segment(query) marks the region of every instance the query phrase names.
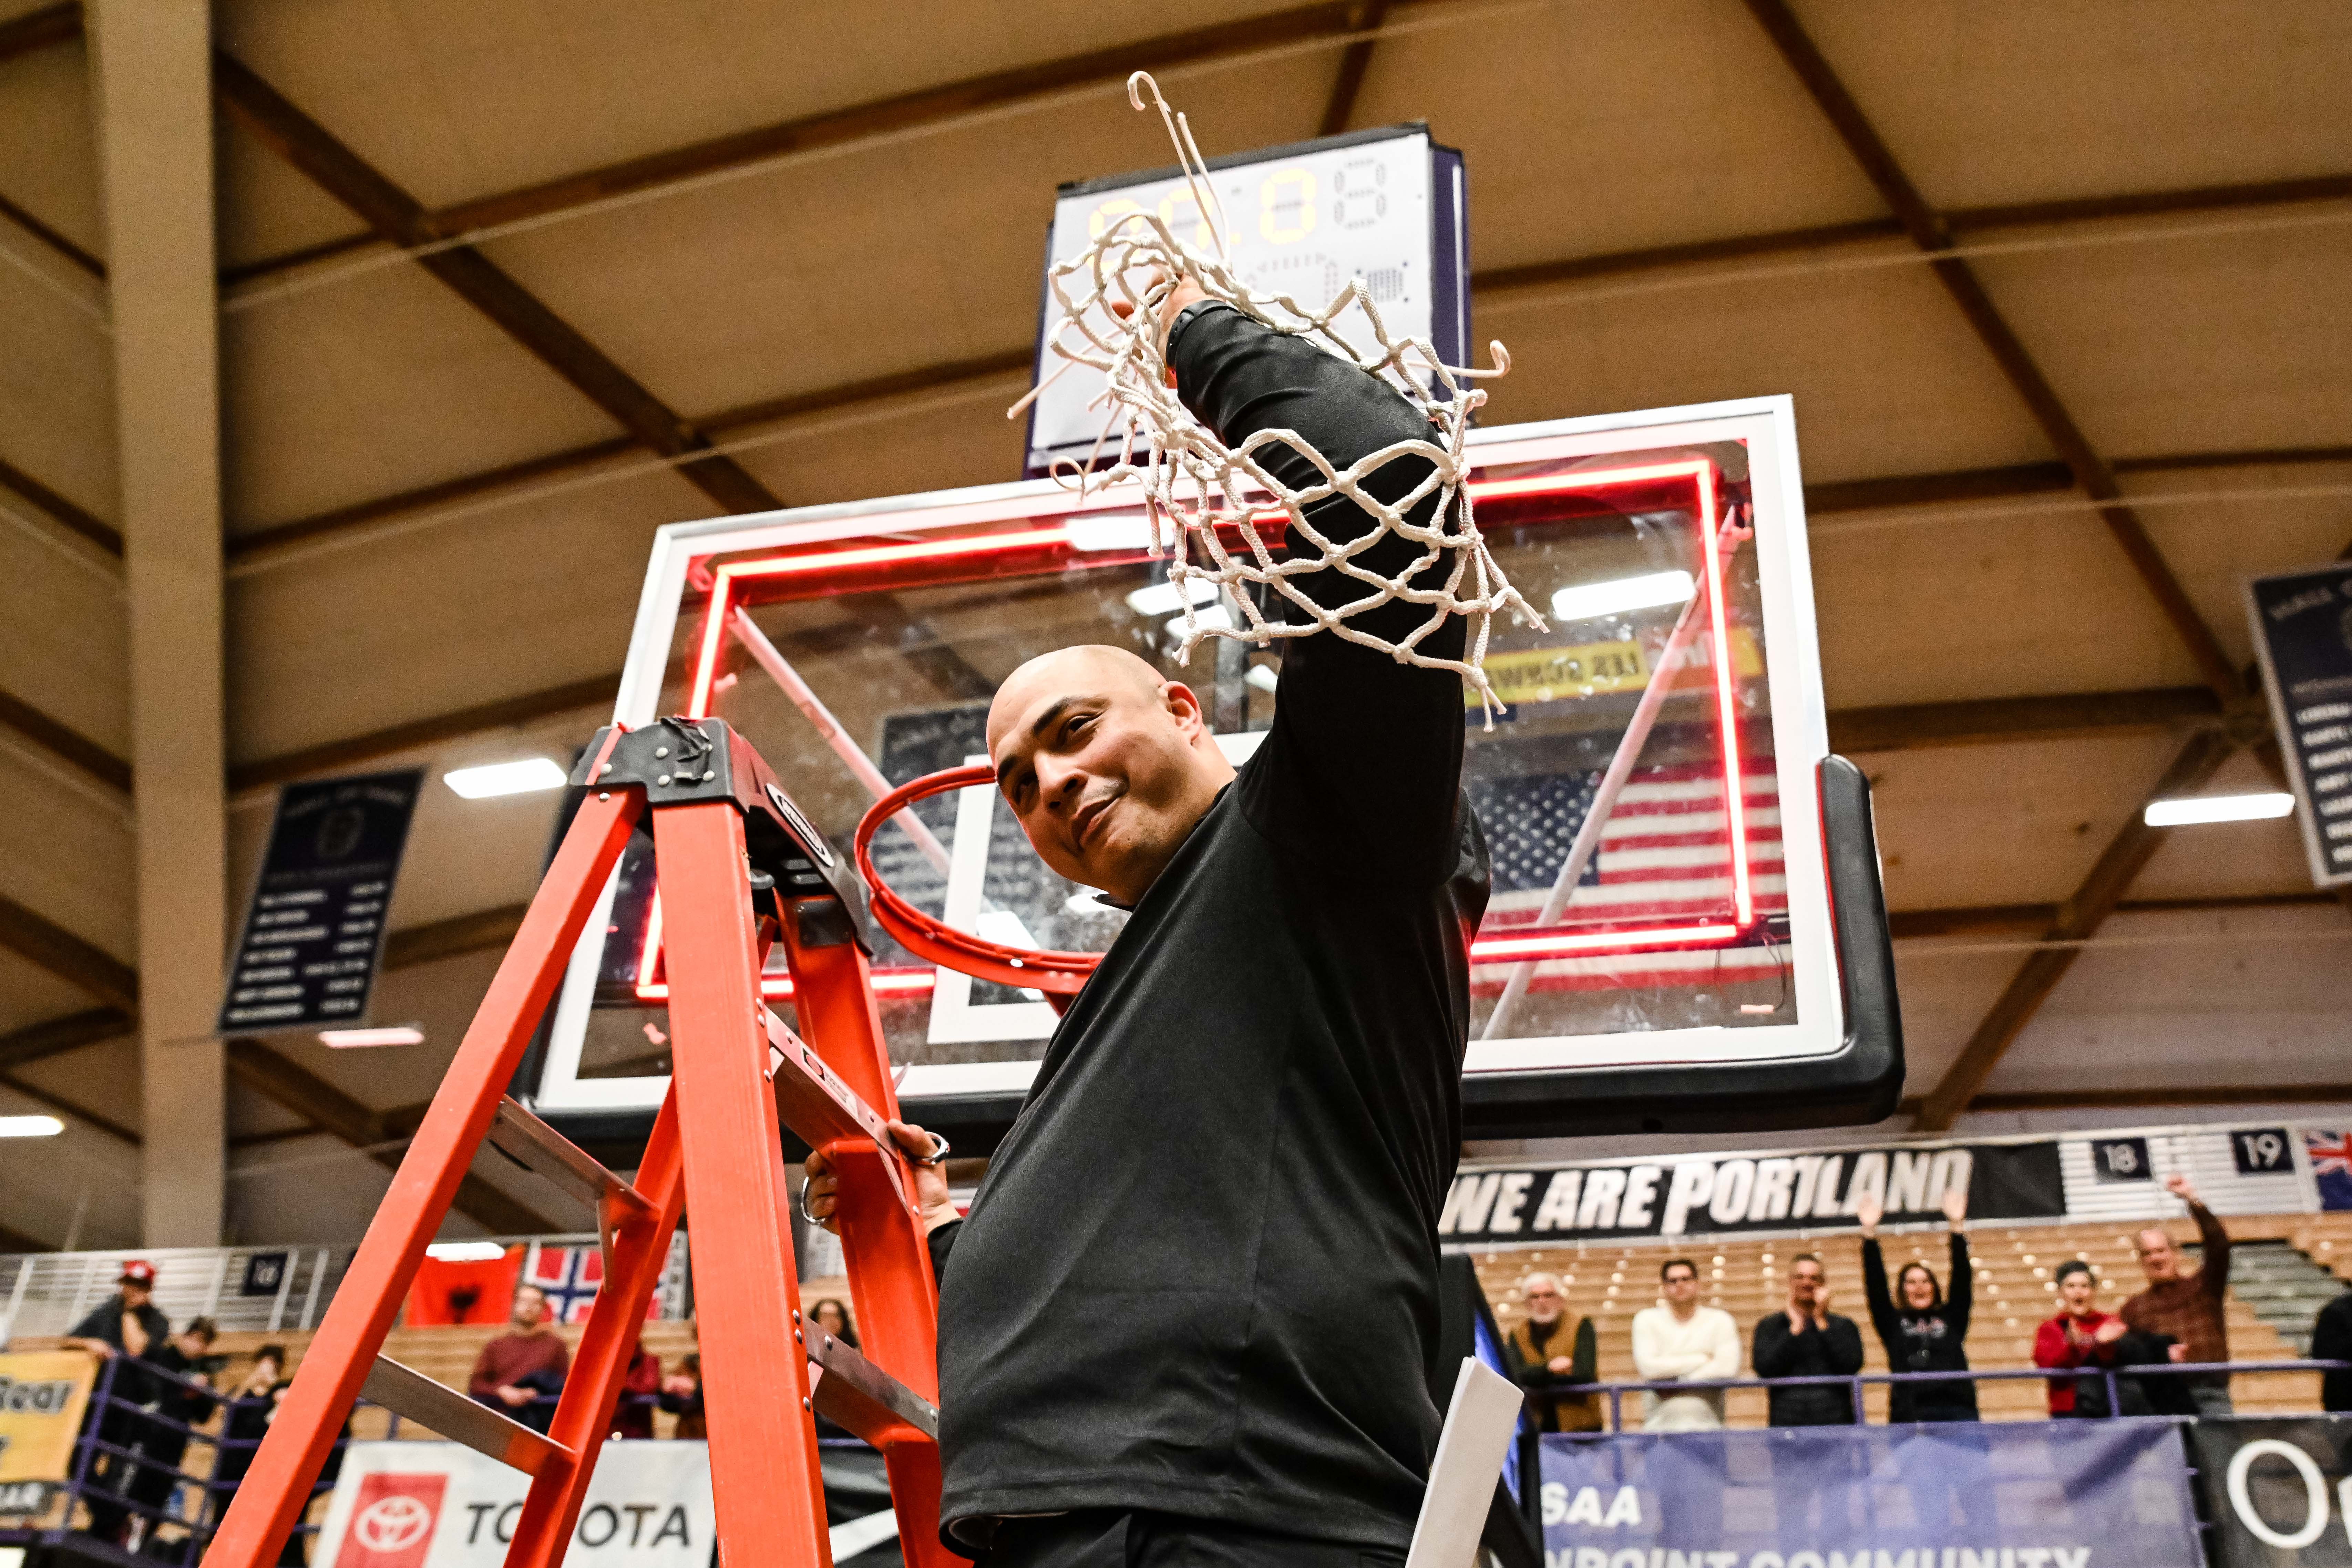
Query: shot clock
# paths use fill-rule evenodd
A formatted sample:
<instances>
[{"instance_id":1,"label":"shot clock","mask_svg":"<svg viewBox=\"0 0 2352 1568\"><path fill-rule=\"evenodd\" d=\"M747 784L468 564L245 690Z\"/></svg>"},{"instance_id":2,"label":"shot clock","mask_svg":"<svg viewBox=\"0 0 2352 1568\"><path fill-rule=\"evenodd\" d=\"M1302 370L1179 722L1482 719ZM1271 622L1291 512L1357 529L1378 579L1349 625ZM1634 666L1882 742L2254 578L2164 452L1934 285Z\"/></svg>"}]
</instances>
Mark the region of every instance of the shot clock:
<instances>
[{"instance_id":1,"label":"shot clock","mask_svg":"<svg viewBox=\"0 0 2352 1568\"><path fill-rule=\"evenodd\" d=\"M1427 337L1448 363L1460 363L1469 339L1464 172L1460 153L1433 143L1425 124L1412 123L1208 160L1207 170L1222 205L1232 260L1242 281L1257 291L1286 294L1305 307L1320 310L1355 277L1362 277L1392 339ZM1155 211L1178 238L1211 255L1214 245L1181 171L1172 168L1065 184L1059 189L1048 240L1045 270L1079 254L1109 226L1131 212ZM1101 391L1100 378L1071 374L1047 389L1031 411L1026 472L1039 475L1056 458L1086 459L1102 428L1103 412L1088 405ZM1050 375L1063 362L1049 359L1043 342L1048 296L1042 284L1037 375Z\"/></svg>"}]
</instances>

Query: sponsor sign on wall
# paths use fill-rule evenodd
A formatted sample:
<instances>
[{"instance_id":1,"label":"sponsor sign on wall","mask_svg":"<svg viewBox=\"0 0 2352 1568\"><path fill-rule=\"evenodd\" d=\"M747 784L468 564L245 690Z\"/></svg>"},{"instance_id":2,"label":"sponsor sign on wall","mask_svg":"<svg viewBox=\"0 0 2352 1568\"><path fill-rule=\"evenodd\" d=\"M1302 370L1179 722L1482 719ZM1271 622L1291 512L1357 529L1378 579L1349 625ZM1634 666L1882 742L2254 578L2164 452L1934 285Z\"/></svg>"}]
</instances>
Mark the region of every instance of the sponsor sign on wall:
<instances>
[{"instance_id":1,"label":"sponsor sign on wall","mask_svg":"<svg viewBox=\"0 0 2352 1568\"><path fill-rule=\"evenodd\" d=\"M66 1479L95 1375L96 1358L83 1351L0 1353L0 1519L20 1523L47 1512L58 1484Z\"/></svg>"},{"instance_id":2,"label":"sponsor sign on wall","mask_svg":"<svg viewBox=\"0 0 2352 1568\"><path fill-rule=\"evenodd\" d=\"M1532 1169L1472 1168L1457 1173L1440 1218L1440 1237L1454 1242L1503 1242L1724 1234L1849 1226L1864 1198L1883 1204L1889 1224L1925 1222L1939 1216L1944 1194L1955 1185L1968 1189L1972 1219L2051 1218L2065 1212L2058 1146L2053 1142L1864 1147L1820 1152L1688 1157Z\"/></svg>"},{"instance_id":3,"label":"sponsor sign on wall","mask_svg":"<svg viewBox=\"0 0 2352 1568\"><path fill-rule=\"evenodd\" d=\"M457 1444L362 1441L351 1446L311 1562L321 1568L493 1568L503 1563L529 1488L530 1478ZM622 1441L604 1447L565 1559L571 1568L706 1568L712 1557L713 1521L708 1448L700 1442Z\"/></svg>"},{"instance_id":4,"label":"sponsor sign on wall","mask_svg":"<svg viewBox=\"0 0 2352 1568\"><path fill-rule=\"evenodd\" d=\"M1598 1442L1548 1436L1541 1443L1540 1520L1547 1563L1558 1568L2147 1568L2200 1563L2196 1518L2178 1435L2170 1423L2131 1421L1814 1428L1624 1435Z\"/></svg>"}]
</instances>

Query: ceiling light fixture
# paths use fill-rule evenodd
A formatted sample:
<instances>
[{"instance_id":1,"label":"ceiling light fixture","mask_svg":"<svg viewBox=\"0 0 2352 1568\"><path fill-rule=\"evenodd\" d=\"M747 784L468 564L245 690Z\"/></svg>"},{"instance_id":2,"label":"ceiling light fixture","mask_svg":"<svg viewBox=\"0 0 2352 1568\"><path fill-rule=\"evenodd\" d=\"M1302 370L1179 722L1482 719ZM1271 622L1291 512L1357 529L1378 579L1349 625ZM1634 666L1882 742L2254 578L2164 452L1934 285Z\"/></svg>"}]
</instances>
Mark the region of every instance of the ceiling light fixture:
<instances>
[{"instance_id":1,"label":"ceiling light fixture","mask_svg":"<svg viewBox=\"0 0 2352 1568\"><path fill-rule=\"evenodd\" d=\"M56 1136L64 1131L64 1122L57 1117L45 1115L17 1115L14 1116L0 1116L0 1138L28 1138Z\"/></svg>"},{"instance_id":2,"label":"ceiling light fixture","mask_svg":"<svg viewBox=\"0 0 2352 1568\"><path fill-rule=\"evenodd\" d=\"M464 799L483 799L563 787L567 781L566 772L554 762L541 756L519 761L453 770L444 774L444 782Z\"/></svg>"},{"instance_id":3,"label":"ceiling light fixture","mask_svg":"<svg viewBox=\"0 0 2352 1568\"><path fill-rule=\"evenodd\" d=\"M1214 583L1193 577L1187 580L1184 592L1173 582L1165 581L1148 585L1126 595L1126 603L1135 614L1145 616L1163 616L1181 612L1187 594L1194 605L1209 605L1218 597L1219 588Z\"/></svg>"},{"instance_id":4,"label":"ceiling light fixture","mask_svg":"<svg viewBox=\"0 0 2352 1568\"><path fill-rule=\"evenodd\" d=\"M456 1263L497 1261L505 1258L506 1248L499 1244L489 1242L432 1243L426 1249L426 1257L436 1261Z\"/></svg>"},{"instance_id":5,"label":"ceiling light fixture","mask_svg":"<svg viewBox=\"0 0 2352 1568\"><path fill-rule=\"evenodd\" d=\"M1598 618L1633 610L1681 604L1688 600L1695 590L1695 581L1690 572L1675 570L1561 588L1551 596L1551 612L1557 619L1570 622Z\"/></svg>"},{"instance_id":6,"label":"ceiling light fixture","mask_svg":"<svg viewBox=\"0 0 2352 1568\"><path fill-rule=\"evenodd\" d=\"M2144 810L2144 821L2148 826L2164 827L2189 825L2279 818L2292 814L2294 803L2293 795L2279 792L2261 792L2237 795L2179 798L2150 802Z\"/></svg>"},{"instance_id":7,"label":"ceiling light fixture","mask_svg":"<svg viewBox=\"0 0 2352 1568\"><path fill-rule=\"evenodd\" d=\"M330 1047L345 1048L406 1046L422 1044L425 1037L421 1028L411 1025L322 1030L317 1036L320 1042Z\"/></svg>"}]
</instances>

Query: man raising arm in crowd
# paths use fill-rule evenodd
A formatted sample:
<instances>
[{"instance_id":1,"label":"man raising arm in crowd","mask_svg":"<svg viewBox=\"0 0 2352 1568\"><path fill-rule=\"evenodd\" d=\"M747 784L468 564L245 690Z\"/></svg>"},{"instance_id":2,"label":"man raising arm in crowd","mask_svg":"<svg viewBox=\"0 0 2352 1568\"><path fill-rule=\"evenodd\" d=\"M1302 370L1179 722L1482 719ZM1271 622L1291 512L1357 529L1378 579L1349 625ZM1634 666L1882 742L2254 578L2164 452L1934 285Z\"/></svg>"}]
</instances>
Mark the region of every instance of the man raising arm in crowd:
<instances>
[{"instance_id":1,"label":"man raising arm in crowd","mask_svg":"<svg viewBox=\"0 0 2352 1568\"><path fill-rule=\"evenodd\" d=\"M2117 1314L2134 1331L2168 1337L2184 1348L2178 1359L2196 1363L2222 1363L2230 1360L2224 1309L2231 1258L2231 1237L2220 1220L2201 1204L2186 1176L2177 1173L2166 1177L2166 1189L2185 1204L2203 1242L2200 1267L2193 1274L2181 1271L2181 1257L2168 1232L2161 1226L2144 1227L2134 1239L2147 1287L2121 1304ZM2182 1375L2197 1411L2205 1416L2232 1414L2228 1373Z\"/></svg>"}]
</instances>

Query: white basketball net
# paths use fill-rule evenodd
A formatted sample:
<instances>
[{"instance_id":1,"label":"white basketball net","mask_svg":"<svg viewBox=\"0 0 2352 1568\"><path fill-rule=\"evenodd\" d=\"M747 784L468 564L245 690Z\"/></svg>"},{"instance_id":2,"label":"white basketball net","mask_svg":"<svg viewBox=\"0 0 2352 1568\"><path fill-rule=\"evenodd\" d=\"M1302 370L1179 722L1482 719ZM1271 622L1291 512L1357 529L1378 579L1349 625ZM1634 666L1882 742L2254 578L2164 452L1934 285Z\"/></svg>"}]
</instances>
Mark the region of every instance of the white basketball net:
<instances>
[{"instance_id":1,"label":"white basketball net","mask_svg":"<svg viewBox=\"0 0 2352 1568\"><path fill-rule=\"evenodd\" d=\"M1216 255L1208 256L1177 239L1157 213L1138 210L1111 222L1084 253L1052 268L1047 278L1059 315L1045 342L1063 364L1008 412L1015 416L1058 377L1079 366L1104 375L1106 420L1085 465L1057 459L1055 474L1085 493L1132 479L1146 496L1154 554L1169 554L1169 575L1185 606L1181 664L1204 636L1257 644L1325 631L1390 654L1400 662L1456 671L1479 691L1489 726L1499 703L1482 668L1493 616L1499 609L1541 629L1543 621L1505 578L1473 520L1464 447L1470 416L1486 398L1471 382L1508 372L1508 353L1494 342L1492 371L1445 366L1426 339L1392 340L1360 277L1319 311L1246 287L1231 270L1223 215L1184 117L1171 110L1147 72L1129 79L1132 106L1159 108ZM1160 341L1159 307L1181 280L1273 329L1305 338L1393 385L1431 420L1433 438L1399 441L1339 470L1294 430L1263 429L1232 448L1190 414L1171 385ZM1345 495L1376 521L1361 537L1337 543L1312 526L1305 509L1333 495ZM1349 624L1353 617L1397 599L1429 606L1428 617L1391 643ZM1314 603L1291 579L1332 569L1361 582L1364 594L1333 609ZM1387 463L1424 459L1430 469L1403 497L1384 502L1363 487ZM1456 614L1476 621L1465 659L1439 658L1419 652L1419 645ZM1318 483L1294 490L1266 469L1258 454L1280 445L1300 453L1321 476ZM1415 559L1394 576L1381 576L1355 559L1391 534L1421 546ZM1203 622L1193 603L1192 583L1214 584L1245 617L1239 627ZM1294 556L1278 563L1262 538L1255 519L1286 515ZM1248 584L1282 595L1304 619L1267 620ZM1367 357L1333 326L1356 310L1379 352ZM1412 585L1443 556L1451 562L1440 586ZM1425 527L1406 516L1434 494L1438 499ZM1107 450L1118 460L1097 469Z\"/></svg>"}]
</instances>

